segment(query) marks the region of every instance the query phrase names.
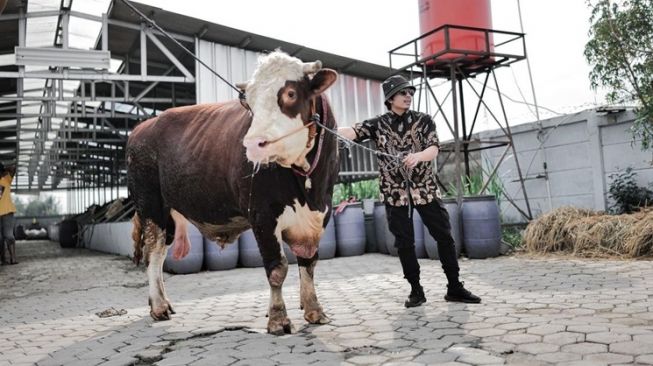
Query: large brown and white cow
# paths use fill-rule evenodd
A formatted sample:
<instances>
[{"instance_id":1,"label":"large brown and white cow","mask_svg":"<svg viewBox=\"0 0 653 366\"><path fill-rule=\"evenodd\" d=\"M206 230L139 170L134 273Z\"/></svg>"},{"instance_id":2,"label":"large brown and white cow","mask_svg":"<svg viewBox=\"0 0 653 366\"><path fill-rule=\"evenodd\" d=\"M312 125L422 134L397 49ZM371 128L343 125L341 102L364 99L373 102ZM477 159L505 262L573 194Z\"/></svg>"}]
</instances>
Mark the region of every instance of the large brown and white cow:
<instances>
[{"instance_id":1,"label":"large brown and white cow","mask_svg":"<svg viewBox=\"0 0 653 366\"><path fill-rule=\"evenodd\" d=\"M325 323L329 321L318 301L313 282L313 273L317 260L318 243L330 216L333 187L338 174L337 138L310 122L316 112L326 126L335 127L335 119L328 103L322 93L336 81L336 71L321 68L320 61L307 63L278 51L260 58L258 66L247 86L247 101L254 116L236 100L223 103L196 105L170 109L136 127L129 138L127 146L128 185L137 207L133 234L135 250L134 257L137 262L144 256L148 267L150 315L157 320L169 319L174 312L165 290L162 275L162 267L169 245L174 243L176 257L188 252L188 241L185 226L188 220L197 226L203 235L224 245L235 240L243 231L252 228L259 245L271 291L268 327L269 333L282 334L291 330L282 294L282 286L289 266L281 244L284 240L298 257L300 276L300 296L305 318L309 323Z\"/></svg>"}]
</instances>

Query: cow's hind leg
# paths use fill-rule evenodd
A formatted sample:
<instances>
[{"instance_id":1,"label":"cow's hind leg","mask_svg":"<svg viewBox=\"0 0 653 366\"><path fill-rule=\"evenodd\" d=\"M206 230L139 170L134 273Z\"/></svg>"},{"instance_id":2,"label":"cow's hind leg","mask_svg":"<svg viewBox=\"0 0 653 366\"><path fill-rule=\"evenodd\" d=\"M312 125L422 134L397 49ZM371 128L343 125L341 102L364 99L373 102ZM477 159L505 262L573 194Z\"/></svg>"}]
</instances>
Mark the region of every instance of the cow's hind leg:
<instances>
[{"instance_id":1,"label":"cow's hind leg","mask_svg":"<svg viewBox=\"0 0 653 366\"><path fill-rule=\"evenodd\" d=\"M168 248L165 242L165 231L150 220L146 220L144 227L144 238L148 260L148 264L147 271L149 283L149 294L150 314L154 320L169 320L171 315L175 313L166 295L163 279L162 269L164 260L165 260Z\"/></svg>"},{"instance_id":2,"label":"cow's hind leg","mask_svg":"<svg viewBox=\"0 0 653 366\"><path fill-rule=\"evenodd\" d=\"M298 257L298 261L300 280L300 306L304 311L304 317L307 322L314 324L326 324L330 322L330 320L324 313L322 307L318 301L314 285L314 271L318 258L317 252L314 257L310 259L307 259Z\"/></svg>"},{"instance_id":3,"label":"cow's hind leg","mask_svg":"<svg viewBox=\"0 0 653 366\"><path fill-rule=\"evenodd\" d=\"M282 287L288 271L288 262L280 242L275 235L255 231L256 237L263 260L270 288L270 301L268 313L268 324L267 329L269 333L276 335L281 335L292 332L292 325L288 317L285 304L282 293Z\"/></svg>"}]
</instances>

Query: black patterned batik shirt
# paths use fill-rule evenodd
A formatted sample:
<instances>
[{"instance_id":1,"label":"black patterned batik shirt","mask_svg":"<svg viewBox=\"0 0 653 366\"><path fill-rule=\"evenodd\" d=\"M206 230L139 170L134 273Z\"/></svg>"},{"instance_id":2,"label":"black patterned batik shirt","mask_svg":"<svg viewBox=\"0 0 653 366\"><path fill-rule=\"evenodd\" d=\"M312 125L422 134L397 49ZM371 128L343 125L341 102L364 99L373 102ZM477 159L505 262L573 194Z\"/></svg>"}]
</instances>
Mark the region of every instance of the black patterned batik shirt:
<instances>
[{"instance_id":1,"label":"black patterned batik shirt","mask_svg":"<svg viewBox=\"0 0 653 366\"><path fill-rule=\"evenodd\" d=\"M408 153L418 153L431 146L439 146L435 125L431 117L427 114L410 110L400 116L391 111L382 115L355 124L353 128L357 136L354 141L361 142L370 139L376 143L378 151L399 158L399 160L383 155L377 155L379 165L381 200L392 206L408 206L407 180L410 187L410 192L413 204L422 205L433 201L439 194L431 161L418 163L413 169L409 170L400 162Z\"/></svg>"}]
</instances>

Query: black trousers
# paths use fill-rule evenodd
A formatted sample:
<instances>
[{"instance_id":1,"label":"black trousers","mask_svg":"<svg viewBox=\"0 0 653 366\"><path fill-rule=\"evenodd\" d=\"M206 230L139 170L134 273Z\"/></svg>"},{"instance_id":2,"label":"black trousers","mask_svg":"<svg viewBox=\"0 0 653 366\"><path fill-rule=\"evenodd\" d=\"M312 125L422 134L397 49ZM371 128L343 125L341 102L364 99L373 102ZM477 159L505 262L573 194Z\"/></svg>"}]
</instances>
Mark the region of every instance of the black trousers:
<instances>
[{"instance_id":1,"label":"black trousers","mask_svg":"<svg viewBox=\"0 0 653 366\"><path fill-rule=\"evenodd\" d=\"M451 234L451 226L448 213L444 205L438 197L434 201L424 205L415 205L411 207L417 210L429 232L437 242L439 257L445 274L450 285L459 285L459 267L453 238ZM412 286L419 285L420 275L420 267L415 253L413 224L408 206L394 207L386 204L386 211L389 228L395 237L395 246L398 250L404 276Z\"/></svg>"}]
</instances>

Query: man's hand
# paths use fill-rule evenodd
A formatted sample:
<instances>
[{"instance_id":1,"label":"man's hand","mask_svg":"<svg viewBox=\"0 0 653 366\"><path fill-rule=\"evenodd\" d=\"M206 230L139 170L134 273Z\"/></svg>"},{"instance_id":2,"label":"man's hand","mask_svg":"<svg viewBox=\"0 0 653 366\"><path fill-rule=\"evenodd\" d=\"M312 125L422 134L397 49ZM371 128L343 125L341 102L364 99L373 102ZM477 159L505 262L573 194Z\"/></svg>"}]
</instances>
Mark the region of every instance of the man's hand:
<instances>
[{"instance_id":1,"label":"man's hand","mask_svg":"<svg viewBox=\"0 0 653 366\"><path fill-rule=\"evenodd\" d=\"M404 165L409 169L410 169L414 168L417 164L418 163L422 161L421 153L411 153L406 156L403 160Z\"/></svg>"},{"instance_id":2,"label":"man's hand","mask_svg":"<svg viewBox=\"0 0 653 366\"><path fill-rule=\"evenodd\" d=\"M439 151L438 147L432 146L420 152L408 154L403 160L405 166L410 169L414 168L419 162L428 161L434 160L437 156Z\"/></svg>"}]
</instances>

